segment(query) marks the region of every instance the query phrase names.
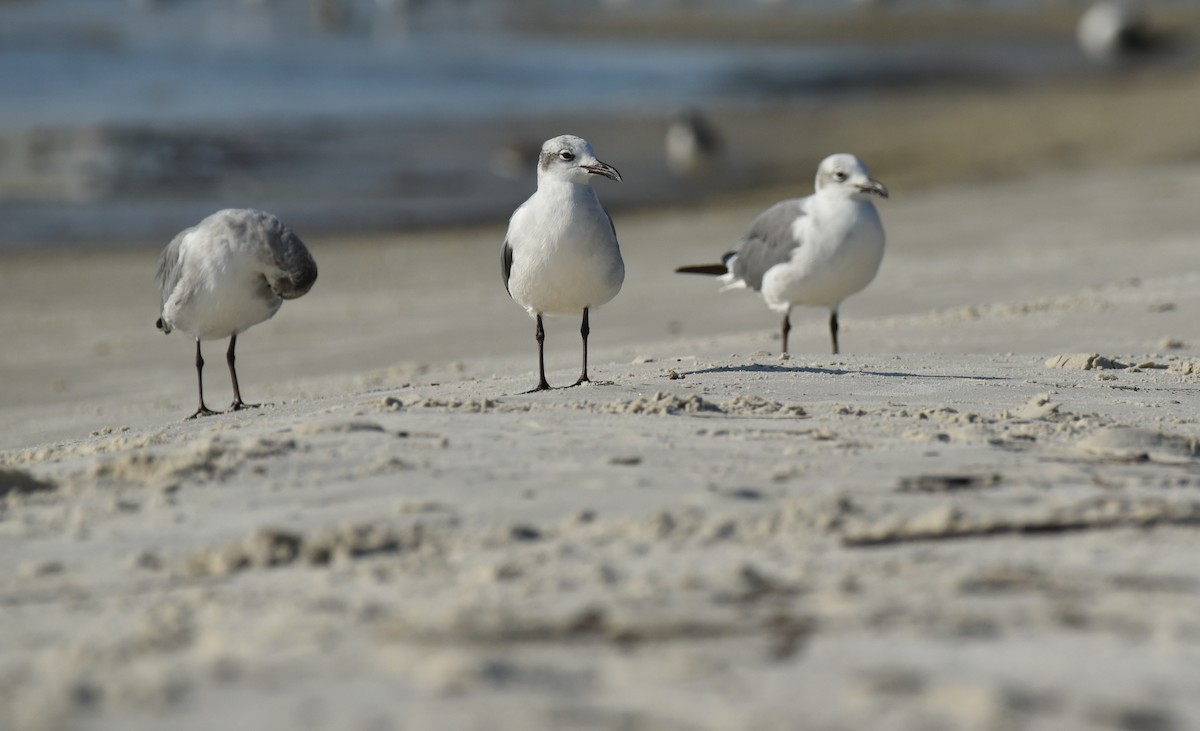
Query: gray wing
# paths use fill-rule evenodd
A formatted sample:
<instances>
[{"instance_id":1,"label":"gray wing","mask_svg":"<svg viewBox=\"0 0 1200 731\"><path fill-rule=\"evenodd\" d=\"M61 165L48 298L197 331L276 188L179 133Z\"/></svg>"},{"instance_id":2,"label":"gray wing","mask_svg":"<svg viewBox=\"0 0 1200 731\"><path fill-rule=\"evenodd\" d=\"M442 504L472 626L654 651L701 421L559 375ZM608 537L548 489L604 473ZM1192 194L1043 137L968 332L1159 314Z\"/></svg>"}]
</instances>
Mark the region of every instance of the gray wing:
<instances>
[{"instance_id":1,"label":"gray wing","mask_svg":"<svg viewBox=\"0 0 1200 731\"><path fill-rule=\"evenodd\" d=\"M223 223L229 227L230 235L236 240L244 241L259 248L270 266L266 278L270 289L283 299L294 299L308 292L315 282L318 273L315 261L300 238L274 215L262 211L246 209L225 211Z\"/></svg>"},{"instance_id":2,"label":"gray wing","mask_svg":"<svg viewBox=\"0 0 1200 731\"><path fill-rule=\"evenodd\" d=\"M732 260L732 273L754 290L760 290L765 273L774 266L787 261L802 243L793 236L793 223L806 214L807 197L779 202L759 215L753 222L749 230L740 240L736 255Z\"/></svg>"},{"instance_id":3,"label":"gray wing","mask_svg":"<svg viewBox=\"0 0 1200 731\"><path fill-rule=\"evenodd\" d=\"M604 214L609 224L611 233L615 243L617 240L617 235L615 229L615 224L614 224L610 214L602 207L601 210Z\"/></svg>"},{"instance_id":4,"label":"gray wing","mask_svg":"<svg viewBox=\"0 0 1200 731\"><path fill-rule=\"evenodd\" d=\"M512 270L513 256L513 249L506 237L503 245L501 255L501 268L503 281L507 292L511 295L509 288L509 282Z\"/></svg>"},{"instance_id":5,"label":"gray wing","mask_svg":"<svg viewBox=\"0 0 1200 731\"><path fill-rule=\"evenodd\" d=\"M185 237L194 229L189 228L175 236L160 255L156 276L156 280L160 290L160 316L156 324L157 328L169 333L171 328L162 318L163 310L167 301L177 286L182 276L181 244Z\"/></svg>"}]
</instances>

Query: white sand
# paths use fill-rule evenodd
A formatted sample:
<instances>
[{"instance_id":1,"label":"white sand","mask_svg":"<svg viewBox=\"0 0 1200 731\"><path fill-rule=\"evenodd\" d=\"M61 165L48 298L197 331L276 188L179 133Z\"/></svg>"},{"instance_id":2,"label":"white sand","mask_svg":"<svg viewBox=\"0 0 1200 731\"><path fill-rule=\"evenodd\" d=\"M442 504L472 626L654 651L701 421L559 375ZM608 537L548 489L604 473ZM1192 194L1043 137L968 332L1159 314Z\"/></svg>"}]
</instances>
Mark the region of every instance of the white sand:
<instances>
[{"instance_id":1,"label":"white sand","mask_svg":"<svg viewBox=\"0 0 1200 731\"><path fill-rule=\"evenodd\" d=\"M9 257L0 275L5 305L0 315L0 489L8 493L0 512L0 728L11 729L866 729L1183 729L1200 725L1200 566L1195 559L1200 521L1200 321L1194 201L1200 199L1200 169L1161 166L895 195L882 209L891 236L880 279L842 309L844 355L828 356L824 312L795 318L792 360L778 359L777 320L754 294L716 294L714 282L668 272L719 255L761 204L618 216L629 275L621 295L592 318L592 375L613 383L535 394L533 324L505 297L497 269L503 226L355 242L308 240L322 270L314 291L238 342L244 397L276 406L182 424L195 402L190 342L155 333L154 252ZM551 384L571 383L578 369L578 322L554 319L546 327ZM221 343L206 346L208 403L222 407L230 397Z\"/></svg>"}]
</instances>

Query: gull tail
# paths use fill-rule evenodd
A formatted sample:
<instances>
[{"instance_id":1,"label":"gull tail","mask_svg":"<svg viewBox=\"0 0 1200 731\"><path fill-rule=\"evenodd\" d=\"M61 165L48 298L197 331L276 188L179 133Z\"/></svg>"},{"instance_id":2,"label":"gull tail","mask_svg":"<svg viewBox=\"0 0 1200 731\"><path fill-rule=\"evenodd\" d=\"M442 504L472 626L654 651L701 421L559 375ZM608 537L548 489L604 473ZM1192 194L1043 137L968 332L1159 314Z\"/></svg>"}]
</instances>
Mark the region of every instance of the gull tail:
<instances>
[{"instance_id":1,"label":"gull tail","mask_svg":"<svg viewBox=\"0 0 1200 731\"><path fill-rule=\"evenodd\" d=\"M705 275L716 276L722 284L721 291L732 289L746 288L746 284L742 278L734 273L737 252L729 252L722 257L722 263L685 266L675 269L677 273L701 274Z\"/></svg>"},{"instance_id":2,"label":"gull tail","mask_svg":"<svg viewBox=\"0 0 1200 731\"><path fill-rule=\"evenodd\" d=\"M714 264L692 265L679 267L674 271L678 273L700 274L705 275L715 276L727 274L728 270L725 264L721 263L712 263Z\"/></svg>"},{"instance_id":3,"label":"gull tail","mask_svg":"<svg viewBox=\"0 0 1200 731\"><path fill-rule=\"evenodd\" d=\"M676 273L686 273L708 275L712 276L731 275L733 268L733 263L737 256L737 252L728 252L722 258L722 262L710 264L682 266L675 270Z\"/></svg>"}]
</instances>

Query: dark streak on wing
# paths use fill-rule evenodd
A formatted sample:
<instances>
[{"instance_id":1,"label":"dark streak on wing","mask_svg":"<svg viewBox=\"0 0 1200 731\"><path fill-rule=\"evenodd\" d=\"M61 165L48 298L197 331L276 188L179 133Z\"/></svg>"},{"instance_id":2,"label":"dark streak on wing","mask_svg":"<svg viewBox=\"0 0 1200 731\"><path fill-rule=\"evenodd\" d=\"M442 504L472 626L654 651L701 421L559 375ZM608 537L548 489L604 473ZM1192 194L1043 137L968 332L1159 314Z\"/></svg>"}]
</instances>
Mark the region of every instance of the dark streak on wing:
<instances>
[{"instance_id":1,"label":"dark streak on wing","mask_svg":"<svg viewBox=\"0 0 1200 731\"><path fill-rule=\"evenodd\" d=\"M733 274L755 290L761 290L764 275L769 269L788 260L796 248L803 244L792 236L792 227L795 221L806 214L807 198L781 201L765 211L757 217L739 243L736 259L733 260Z\"/></svg>"},{"instance_id":2,"label":"dark streak on wing","mask_svg":"<svg viewBox=\"0 0 1200 731\"><path fill-rule=\"evenodd\" d=\"M506 239L503 245L501 255L502 276L506 291L511 297L511 293L509 289L509 281L511 274L513 259L513 250L507 239Z\"/></svg>"}]
</instances>

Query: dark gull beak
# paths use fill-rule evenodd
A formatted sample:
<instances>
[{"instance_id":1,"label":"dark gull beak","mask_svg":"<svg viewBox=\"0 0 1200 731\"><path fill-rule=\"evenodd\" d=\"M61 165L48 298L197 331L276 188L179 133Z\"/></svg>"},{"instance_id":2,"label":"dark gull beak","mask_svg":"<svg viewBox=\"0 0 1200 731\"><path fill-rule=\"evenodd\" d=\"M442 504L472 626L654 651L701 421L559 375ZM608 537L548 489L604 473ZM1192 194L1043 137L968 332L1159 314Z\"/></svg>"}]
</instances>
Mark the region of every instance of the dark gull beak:
<instances>
[{"instance_id":1,"label":"dark gull beak","mask_svg":"<svg viewBox=\"0 0 1200 731\"><path fill-rule=\"evenodd\" d=\"M856 185L859 192L867 194L877 195L882 198L888 198L889 194L887 188L880 182L870 178L867 183Z\"/></svg>"},{"instance_id":2,"label":"dark gull beak","mask_svg":"<svg viewBox=\"0 0 1200 731\"><path fill-rule=\"evenodd\" d=\"M591 164L580 166L590 174L602 176L618 182L622 181L621 175L615 168L608 164L597 160Z\"/></svg>"}]
</instances>

